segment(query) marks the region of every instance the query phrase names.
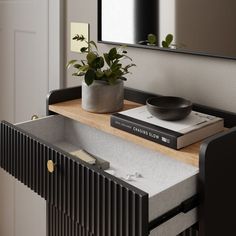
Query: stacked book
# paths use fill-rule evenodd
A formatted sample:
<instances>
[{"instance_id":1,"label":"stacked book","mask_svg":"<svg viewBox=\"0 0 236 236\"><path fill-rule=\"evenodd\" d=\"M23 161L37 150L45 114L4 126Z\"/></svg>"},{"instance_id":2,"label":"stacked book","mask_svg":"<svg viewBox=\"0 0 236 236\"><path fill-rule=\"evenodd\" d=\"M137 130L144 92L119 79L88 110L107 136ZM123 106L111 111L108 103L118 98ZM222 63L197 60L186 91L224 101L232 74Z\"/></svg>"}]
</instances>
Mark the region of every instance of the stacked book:
<instances>
[{"instance_id":1,"label":"stacked book","mask_svg":"<svg viewBox=\"0 0 236 236\"><path fill-rule=\"evenodd\" d=\"M176 121L167 121L161 120L155 117L150 114L145 105L140 107L134 108L129 110L116 113L111 115L111 126L155 142L175 149L180 149L194 143L204 139L210 136L220 132L224 130L224 122L222 118L217 117L193 111L191 112L189 116L182 120Z\"/></svg>"}]
</instances>

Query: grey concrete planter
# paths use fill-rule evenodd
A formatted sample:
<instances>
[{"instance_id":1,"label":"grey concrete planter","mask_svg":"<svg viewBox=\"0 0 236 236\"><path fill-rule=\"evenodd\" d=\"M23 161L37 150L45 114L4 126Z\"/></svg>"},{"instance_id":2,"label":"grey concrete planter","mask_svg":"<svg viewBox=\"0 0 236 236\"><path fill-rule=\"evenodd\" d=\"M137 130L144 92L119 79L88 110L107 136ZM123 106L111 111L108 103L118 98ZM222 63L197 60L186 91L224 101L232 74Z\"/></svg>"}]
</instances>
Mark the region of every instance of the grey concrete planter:
<instances>
[{"instance_id":1,"label":"grey concrete planter","mask_svg":"<svg viewBox=\"0 0 236 236\"><path fill-rule=\"evenodd\" d=\"M122 109L123 108L124 92L124 84L122 80L118 80L116 84L114 85L110 85L105 82L101 81L94 81L93 85L87 86L87 85L83 80L82 84L82 108L87 111L97 113L109 113L118 111Z\"/></svg>"}]
</instances>

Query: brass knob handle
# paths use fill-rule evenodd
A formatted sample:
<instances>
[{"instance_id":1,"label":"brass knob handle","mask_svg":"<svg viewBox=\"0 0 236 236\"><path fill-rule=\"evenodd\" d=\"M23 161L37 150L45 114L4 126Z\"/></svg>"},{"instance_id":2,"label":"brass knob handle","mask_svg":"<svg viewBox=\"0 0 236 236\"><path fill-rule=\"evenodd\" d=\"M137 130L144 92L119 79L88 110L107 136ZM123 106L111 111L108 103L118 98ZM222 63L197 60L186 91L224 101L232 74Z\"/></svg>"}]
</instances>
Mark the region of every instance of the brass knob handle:
<instances>
[{"instance_id":1,"label":"brass knob handle","mask_svg":"<svg viewBox=\"0 0 236 236\"><path fill-rule=\"evenodd\" d=\"M39 118L37 115L33 115L31 118L31 120L35 120Z\"/></svg>"},{"instance_id":2,"label":"brass knob handle","mask_svg":"<svg viewBox=\"0 0 236 236\"><path fill-rule=\"evenodd\" d=\"M56 165L52 160L48 160L47 164L47 168L50 173L53 173L55 170Z\"/></svg>"}]
</instances>

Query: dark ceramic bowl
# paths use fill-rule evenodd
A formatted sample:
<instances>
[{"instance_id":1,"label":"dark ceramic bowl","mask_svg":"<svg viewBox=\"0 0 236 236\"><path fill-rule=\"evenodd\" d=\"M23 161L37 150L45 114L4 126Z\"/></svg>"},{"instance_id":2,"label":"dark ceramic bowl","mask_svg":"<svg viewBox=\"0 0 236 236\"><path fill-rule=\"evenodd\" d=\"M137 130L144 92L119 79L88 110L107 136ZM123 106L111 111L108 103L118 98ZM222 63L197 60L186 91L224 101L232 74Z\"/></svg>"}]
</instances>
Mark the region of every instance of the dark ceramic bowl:
<instances>
[{"instance_id":1,"label":"dark ceramic bowl","mask_svg":"<svg viewBox=\"0 0 236 236\"><path fill-rule=\"evenodd\" d=\"M154 116L158 118L163 120L174 121L183 119L189 115L192 109L192 102L183 98L179 97L164 96L162 97L155 97L147 99L146 103L148 111Z\"/></svg>"}]
</instances>

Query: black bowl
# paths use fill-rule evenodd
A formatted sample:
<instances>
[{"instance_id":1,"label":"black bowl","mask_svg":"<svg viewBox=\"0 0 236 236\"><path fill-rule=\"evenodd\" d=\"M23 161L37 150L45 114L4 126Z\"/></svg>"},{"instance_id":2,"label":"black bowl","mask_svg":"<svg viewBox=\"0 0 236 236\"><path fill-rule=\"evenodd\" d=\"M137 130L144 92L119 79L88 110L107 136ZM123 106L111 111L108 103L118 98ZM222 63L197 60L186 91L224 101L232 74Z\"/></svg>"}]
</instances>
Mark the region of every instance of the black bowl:
<instances>
[{"instance_id":1,"label":"black bowl","mask_svg":"<svg viewBox=\"0 0 236 236\"><path fill-rule=\"evenodd\" d=\"M192 102L183 98L179 97L164 96L162 97L155 97L147 99L146 103L148 111L154 116L158 118L163 120L174 121L183 119L189 115L192 109Z\"/></svg>"}]
</instances>

